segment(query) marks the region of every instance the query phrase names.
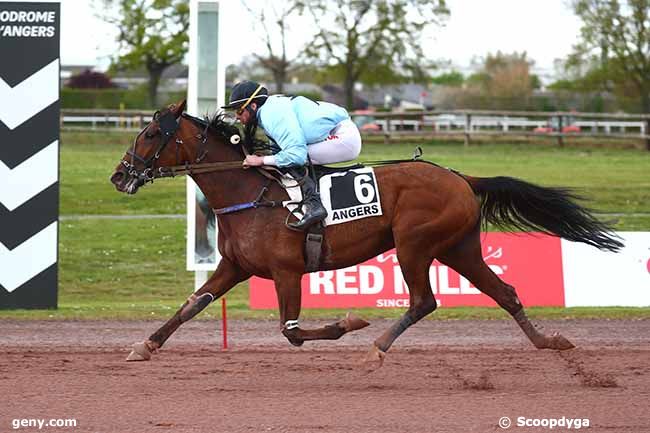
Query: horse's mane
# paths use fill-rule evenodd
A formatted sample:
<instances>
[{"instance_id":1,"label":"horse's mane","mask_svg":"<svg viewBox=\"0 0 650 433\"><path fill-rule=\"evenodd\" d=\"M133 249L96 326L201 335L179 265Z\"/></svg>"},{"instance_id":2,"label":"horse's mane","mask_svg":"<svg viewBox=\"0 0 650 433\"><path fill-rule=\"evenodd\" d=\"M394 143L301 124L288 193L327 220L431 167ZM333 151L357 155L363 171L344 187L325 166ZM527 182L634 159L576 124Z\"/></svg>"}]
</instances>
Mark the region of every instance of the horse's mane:
<instances>
[{"instance_id":1,"label":"horse's mane","mask_svg":"<svg viewBox=\"0 0 650 433\"><path fill-rule=\"evenodd\" d=\"M241 131L231 122L226 121L226 116L224 112L220 111L211 116L206 116L203 122L208 124L210 129L211 129L218 134L224 136L241 135L240 133Z\"/></svg>"},{"instance_id":2,"label":"horse's mane","mask_svg":"<svg viewBox=\"0 0 650 433\"><path fill-rule=\"evenodd\" d=\"M207 115L202 118L196 117L185 112L181 115L201 128L206 134L213 135L224 141L225 145L233 147L237 150L241 151L239 145L236 146L232 144L231 137L235 135L242 137L240 129L231 122L226 120L225 112L218 112L211 116Z\"/></svg>"},{"instance_id":3,"label":"horse's mane","mask_svg":"<svg viewBox=\"0 0 650 433\"><path fill-rule=\"evenodd\" d=\"M201 121L204 126L209 125L208 129L214 132L218 135L226 138L229 144L231 135L239 135L242 143L249 154L271 154L271 147L269 143L256 138L253 141L252 145L243 139L244 134L241 130L231 122L226 120L226 115L224 111L220 111L211 116L206 116L205 120Z\"/></svg>"}]
</instances>

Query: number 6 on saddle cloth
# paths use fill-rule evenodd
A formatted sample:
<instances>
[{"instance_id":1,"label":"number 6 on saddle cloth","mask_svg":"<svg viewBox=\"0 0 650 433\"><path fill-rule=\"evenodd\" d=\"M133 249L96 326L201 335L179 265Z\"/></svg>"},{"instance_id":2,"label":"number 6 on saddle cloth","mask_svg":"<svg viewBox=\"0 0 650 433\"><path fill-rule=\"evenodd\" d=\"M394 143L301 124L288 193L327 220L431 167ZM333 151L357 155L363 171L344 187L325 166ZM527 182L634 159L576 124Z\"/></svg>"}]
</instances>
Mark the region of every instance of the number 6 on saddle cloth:
<instances>
[{"instance_id":1,"label":"number 6 on saddle cloth","mask_svg":"<svg viewBox=\"0 0 650 433\"><path fill-rule=\"evenodd\" d=\"M360 166L340 168L336 168L320 166L314 166L322 202L328 213L327 217L324 221L324 225L328 226L369 217L382 216L382 210L378 185L373 168ZM290 197L289 201L282 202L290 212L298 217L302 216L299 207L302 197L300 189L291 178L284 177L282 180Z\"/></svg>"}]
</instances>

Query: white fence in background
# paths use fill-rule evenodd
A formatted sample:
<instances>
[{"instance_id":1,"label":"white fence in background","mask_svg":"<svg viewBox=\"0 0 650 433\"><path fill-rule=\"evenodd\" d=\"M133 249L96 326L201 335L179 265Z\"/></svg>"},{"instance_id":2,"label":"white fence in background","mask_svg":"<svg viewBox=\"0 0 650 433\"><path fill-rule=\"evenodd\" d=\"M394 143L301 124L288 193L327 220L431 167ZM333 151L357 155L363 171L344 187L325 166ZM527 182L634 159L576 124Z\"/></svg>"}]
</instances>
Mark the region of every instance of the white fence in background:
<instances>
[{"instance_id":1,"label":"white fence in background","mask_svg":"<svg viewBox=\"0 0 650 433\"><path fill-rule=\"evenodd\" d=\"M587 113L569 112L546 112L463 110L439 111L422 112L358 112L351 115L360 127L363 134L384 136L386 140L397 138L402 135L431 136L460 135L465 136L465 143L469 144L471 136L517 135L555 137L561 146L565 137L596 137L626 139L650 140L648 126L650 115L644 114ZM151 119L153 113L133 110L61 110L61 125L63 130L119 130L140 131Z\"/></svg>"},{"instance_id":2,"label":"white fence in background","mask_svg":"<svg viewBox=\"0 0 650 433\"><path fill-rule=\"evenodd\" d=\"M108 111L104 112L95 110L62 110L61 115L61 128L71 130L94 130L110 128L132 130L141 130L152 118L152 112L130 112Z\"/></svg>"},{"instance_id":3,"label":"white fence in background","mask_svg":"<svg viewBox=\"0 0 650 433\"><path fill-rule=\"evenodd\" d=\"M521 136L552 137L562 146L565 138L574 137L607 138L643 140L650 151L650 114L591 113L571 112L494 111L482 110L438 110L425 112L392 112L388 113L363 111L354 113L353 117L365 135L381 135L387 141L403 136L451 136L455 135L464 137L465 145L469 145L472 137Z\"/></svg>"},{"instance_id":4,"label":"white fence in background","mask_svg":"<svg viewBox=\"0 0 650 433\"><path fill-rule=\"evenodd\" d=\"M374 122L380 127L381 131L420 131L433 130L438 132L445 131L464 131L467 123L466 116L462 115L452 116L444 115L424 116L422 120L406 119L395 118L389 121L385 119L378 119ZM500 130L504 132L519 131L534 132L534 128L544 128L549 126L548 120L509 117L487 116L469 118L469 130L473 131L490 130ZM624 134L633 133L645 135L646 123L642 121L590 120L592 121L577 121L570 124L579 127L581 131L596 133L601 132L607 134L616 132Z\"/></svg>"}]
</instances>

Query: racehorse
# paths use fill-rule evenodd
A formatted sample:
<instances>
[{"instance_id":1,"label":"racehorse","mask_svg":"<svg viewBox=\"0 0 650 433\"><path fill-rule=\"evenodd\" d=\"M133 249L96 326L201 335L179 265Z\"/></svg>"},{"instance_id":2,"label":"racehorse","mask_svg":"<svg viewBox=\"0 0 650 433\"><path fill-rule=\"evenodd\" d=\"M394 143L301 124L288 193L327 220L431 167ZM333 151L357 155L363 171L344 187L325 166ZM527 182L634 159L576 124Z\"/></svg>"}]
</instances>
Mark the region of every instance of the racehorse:
<instances>
[{"instance_id":1,"label":"racehorse","mask_svg":"<svg viewBox=\"0 0 650 433\"><path fill-rule=\"evenodd\" d=\"M369 372L381 366L389 348L405 330L436 309L437 305L429 280L429 268L434 258L454 269L511 315L536 348L562 350L573 348L573 344L559 333L545 334L538 330L528 318L514 288L500 279L483 261L480 239L482 221L500 227L540 231L570 240L583 242L604 250L618 251L623 245L607 225L599 221L577 202L578 197L568 189L543 187L510 177L477 178L461 174L425 161L410 161L376 166L375 173L380 190L383 215L325 227L320 270L330 270L354 266L394 247L409 291L410 307L398 320L377 338L364 359ZM304 234L285 228L287 210L281 207L257 207L221 215L218 219L218 247L222 259L211 277L169 320L145 341L134 345L128 360L148 360L180 326L237 284L254 275L275 281L282 332L291 344L298 346L309 340L336 339L347 333L368 326L367 322L351 314L336 323L315 329L302 329L298 323L301 307L301 276L305 273ZM288 199L287 191L275 182L270 183L261 170L243 167L242 162L248 150L239 143L239 130L220 116L204 120L183 113L186 105L184 101L155 113L153 119L138 135L117 166L111 180L118 191L134 195L141 186L158 178L185 174L191 176L203 192L213 210L255 200L268 185L268 196L279 201Z\"/></svg>"}]
</instances>

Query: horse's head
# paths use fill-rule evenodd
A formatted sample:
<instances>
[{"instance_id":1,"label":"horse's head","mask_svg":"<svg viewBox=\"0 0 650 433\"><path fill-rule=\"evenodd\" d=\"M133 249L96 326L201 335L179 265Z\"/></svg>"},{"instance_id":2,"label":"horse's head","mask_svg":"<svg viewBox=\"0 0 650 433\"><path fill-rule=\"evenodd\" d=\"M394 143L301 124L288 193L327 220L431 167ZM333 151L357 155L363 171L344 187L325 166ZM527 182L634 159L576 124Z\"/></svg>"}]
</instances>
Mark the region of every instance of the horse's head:
<instances>
[{"instance_id":1,"label":"horse's head","mask_svg":"<svg viewBox=\"0 0 650 433\"><path fill-rule=\"evenodd\" d=\"M182 141L179 137L187 135L183 134L179 119L186 105L184 100L178 104L171 105L167 108L156 112L152 120L136 137L133 144L125 153L110 179L118 191L130 194L135 194L139 187L159 176L155 171L161 167L176 165L182 161L186 161L190 158L184 146L179 146Z\"/></svg>"},{"instance_id":2,"label":"horse's head","mask_svg":"<svg viewBox=\"0 0 650 433\"><path fill-rule=\"evenodd\" d=\"M209 137L213 143L225 142L230 145L214 147L210 149L212 161L227 161L242 160L241 150L231 145L239 143L240 137L238 128L225 121L223 114L218 114L211 119L204 120L183 113L186 103L182 102L155 113L152 120L137 136L132 147L129 148L116 168L110 180L119 191L134 195L140 186L157 178L191 173L198 168L207 170L202 162L207 159ZM207 132L211 132L210 138Z\"/></svg>"}]
</instances>

